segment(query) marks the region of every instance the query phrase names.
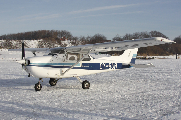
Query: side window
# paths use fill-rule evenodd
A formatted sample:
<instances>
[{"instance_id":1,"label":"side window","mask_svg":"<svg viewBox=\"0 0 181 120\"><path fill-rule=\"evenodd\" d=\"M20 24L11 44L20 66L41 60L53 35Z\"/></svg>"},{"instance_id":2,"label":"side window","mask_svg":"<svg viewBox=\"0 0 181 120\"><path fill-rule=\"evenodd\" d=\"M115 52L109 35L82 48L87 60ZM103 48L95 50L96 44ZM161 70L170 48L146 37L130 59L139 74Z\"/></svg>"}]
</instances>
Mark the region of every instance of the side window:
<instances>
[{"instance_id":1,"label":"side window","mask_svg":"<svg viewBox=\"0 0 181 120\"><path fill-rule=\"evenodd\" d=\"M68 60L72 61L76 61L80 60L80 54L76 53L67 53L66 58Z\"/></svg>"},{"instance_id":2,"label":"side window","mask_svg":"<svg viewBox=\"0 0 181 120\"><path fill-rule=\"evenodd\" d=\"M75 60L75 58L76 57L72 56L68 59L71 60Z\"/></svg>"},{"instance_id":3,"label":"side window","mask_svg":"<svg viewBox=\"0 0 181 120\"><path fill-rule=\"evenodd\" d=\"M84 59L81 61L90 61L91 59L89 55L86 55Z\"/></svg>"}]
</instances>

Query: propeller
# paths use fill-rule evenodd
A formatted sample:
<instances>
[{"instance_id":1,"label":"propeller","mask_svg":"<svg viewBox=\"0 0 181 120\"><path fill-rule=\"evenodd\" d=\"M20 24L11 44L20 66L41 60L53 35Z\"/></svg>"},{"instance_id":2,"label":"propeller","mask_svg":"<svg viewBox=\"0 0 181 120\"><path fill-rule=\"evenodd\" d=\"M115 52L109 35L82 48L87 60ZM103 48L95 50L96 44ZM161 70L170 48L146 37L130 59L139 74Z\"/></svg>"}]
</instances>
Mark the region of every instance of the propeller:
<instances>
[{"instance_id":1,"label":"propeller","mask_svg":"<svg viewBox=\"0 0 181 120\"><path fill-rule=\"evenodd\" d=\"M24 44L24 40L22 43L22 60L25 59L25 53Z\"/></svg>"},{"instance_id":2,"label":"propeller","mask_svg":"<svg viewBox=\"0 0 181 120\"><path fill-rule=\"evenodd\" d=\"M22 69L25 64L25 53L24 44L24 40L22 43L22 60L21 60L18 62L22 65Z\"/></svg>"},{"instance_id":3,"label":"propeller","mask_svg":"<svg viewBox=\"0 0 181 120\"><path fill-rule=\"evenodd\" d=\"M22 66L22 68L25 64L25 53L24 44L24 40L22 43L22 59L18 61L16 61L16 62L21 64Z\"/></svg>"}]
</instances>

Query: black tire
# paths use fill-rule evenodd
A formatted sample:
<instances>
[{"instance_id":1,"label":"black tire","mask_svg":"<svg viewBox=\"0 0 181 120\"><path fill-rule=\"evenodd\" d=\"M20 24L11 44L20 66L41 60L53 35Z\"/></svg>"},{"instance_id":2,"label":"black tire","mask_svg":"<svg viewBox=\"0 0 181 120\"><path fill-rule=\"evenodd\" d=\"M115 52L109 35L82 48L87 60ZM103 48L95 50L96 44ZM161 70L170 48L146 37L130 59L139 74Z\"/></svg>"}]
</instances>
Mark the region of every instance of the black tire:
<instances>
[{"instance_id":1,"label":"black tire","mask_svg":"<svg viewBox=\"0 0 181 120\"><path fill-rule=\"evenodd\" d=\"M57 82L58 81L52 78L50 78L49 83L51 86L55 86Z\"/></svg>"},{"instance_id":2,"label":"black tire","mask_svg":"<svg viewBox=\"0 0 181 120\"><path fill-rule=\"evenodd\" d=\"M39 83L36 83L34 89L35 87L35 91L40 91L42 87L43 86Z\"/></svg>"},{"instance_id":3,"label":"black tire","mask_svg":"<svg viewBox=\"0 0 181 120\"><path fill-rule=\"evenodd\" d=\"M89 81L86 80L82 82L82 88L85 89L89 89L90 85Z\"/></svg>"}]
</instances>

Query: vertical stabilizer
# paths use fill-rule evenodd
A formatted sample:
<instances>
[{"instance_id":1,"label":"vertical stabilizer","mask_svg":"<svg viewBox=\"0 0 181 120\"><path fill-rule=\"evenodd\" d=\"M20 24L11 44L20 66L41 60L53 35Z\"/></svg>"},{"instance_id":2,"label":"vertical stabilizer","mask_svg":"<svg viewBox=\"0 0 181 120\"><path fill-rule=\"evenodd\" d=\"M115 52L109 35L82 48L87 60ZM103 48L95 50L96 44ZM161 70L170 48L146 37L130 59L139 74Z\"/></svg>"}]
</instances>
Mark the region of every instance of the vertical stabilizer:
<instances>
[{"instance_id":1,"label":"vertical stabilizer","mask_svg":"<svg viewBox=\"0 0 181 120\"><path fill-rule=\"evenodd\" d=\"M123 61L124 59L124 62L129 64L130 63L135 64L135 62L137 54L138 48L133 48L135 49L129 49L125 50L123 54L121 55L120 56Z\"/></svg>"}]
</instances>

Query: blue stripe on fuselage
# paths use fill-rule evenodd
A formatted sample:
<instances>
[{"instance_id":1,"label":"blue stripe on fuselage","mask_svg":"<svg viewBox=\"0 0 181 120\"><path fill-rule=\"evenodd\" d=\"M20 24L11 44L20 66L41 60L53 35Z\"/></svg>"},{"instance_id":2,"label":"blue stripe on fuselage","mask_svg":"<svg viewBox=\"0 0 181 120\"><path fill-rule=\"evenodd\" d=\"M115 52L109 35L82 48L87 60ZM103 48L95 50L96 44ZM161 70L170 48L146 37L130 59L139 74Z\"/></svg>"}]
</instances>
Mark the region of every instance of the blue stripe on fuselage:
<instances>
[{"instance_id":1,"label":"blue stripe on fuselage","mask_svg":"<svg viewBox=\"0 0 181 120\"><path fill-rule=\"evenodd\" d=\"M32 63L29 65L40 66L50 66L55 65L68 66L74 65L76 63ZM75 66L80 66L80 63L79 63Z\"/></svg>"},{"instance_id":2,"label":"blue stripe on fuselage","mask_svg":"<svg viewBox=\"0 0 181 120\"><path fill-rule=\"evenodd\" d=\"M75 67L71 68L74 69L78 69L93 70L99 70L114 69L119 69L128 68L131 66L129 65L122 65L122 63L82 63L81 67L79 62ZM74 64L76 63L32 63L29 65L28 66L46 67L57 68L69 68Z\"/></svg>"},{"instance_id":3,"label":"blue stripe on fuselage","mask_svg":"<svg viewBox=\"0 0 181 120\"><path fill-rule=\"evenodd\" d=\"M72 69L79 69L94 70L99 70L114 69L119 69L128 68L131 66L129 65L122 65L122 63L82 63L82 66L80 67L75 67Z\"/></svg>"}]
</instances>

